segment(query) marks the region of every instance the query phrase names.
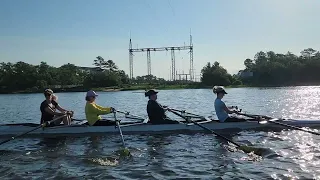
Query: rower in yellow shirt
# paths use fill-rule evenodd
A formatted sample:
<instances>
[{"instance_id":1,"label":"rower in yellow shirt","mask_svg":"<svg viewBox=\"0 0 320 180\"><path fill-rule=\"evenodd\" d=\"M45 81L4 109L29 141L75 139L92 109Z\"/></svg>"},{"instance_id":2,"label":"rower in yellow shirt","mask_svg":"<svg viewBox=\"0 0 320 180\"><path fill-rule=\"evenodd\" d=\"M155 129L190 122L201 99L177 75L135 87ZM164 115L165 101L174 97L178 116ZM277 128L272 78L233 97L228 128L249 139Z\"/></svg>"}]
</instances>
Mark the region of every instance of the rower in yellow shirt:
<instances>
[{"instance_id":1,"label":"rower in yellow shirt","mask_svg":"<svg viewBox=\"0 0 320 180\"><path fill-rule=\"evenodd\" d=\"M100 115L104 115L107 114L112 113L115 111L114 108L110 107L102 107L95 103L95 100L98 95L97 93L96 93L92 90L91 90L87 92L85 99L87 102L86 101L85 112L87 121L90 126L98 126L115 125L115 122L103 120ZM104 121L101 121L102 120Z\"/></svg>"}]
</instances>

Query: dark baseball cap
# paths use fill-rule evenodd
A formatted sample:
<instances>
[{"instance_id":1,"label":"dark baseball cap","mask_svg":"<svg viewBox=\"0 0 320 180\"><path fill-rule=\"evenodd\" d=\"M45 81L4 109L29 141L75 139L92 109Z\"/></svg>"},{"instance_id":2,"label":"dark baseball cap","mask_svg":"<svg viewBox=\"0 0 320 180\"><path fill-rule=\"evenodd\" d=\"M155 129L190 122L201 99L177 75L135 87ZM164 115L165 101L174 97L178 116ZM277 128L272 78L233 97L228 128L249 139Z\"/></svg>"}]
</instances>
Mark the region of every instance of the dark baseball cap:
<instances>
[{"instance_id":1,"label":"dark baseball cap","mask_svg":"<svg viewBox=\"0 0 320 180\"><path fill-rule=\"evenodd\" d=\"M146 93L145 91L145 96L147 97L158 93L159 92L154 89L152 89L148 90Z\"/></svg>"}]
</instances>

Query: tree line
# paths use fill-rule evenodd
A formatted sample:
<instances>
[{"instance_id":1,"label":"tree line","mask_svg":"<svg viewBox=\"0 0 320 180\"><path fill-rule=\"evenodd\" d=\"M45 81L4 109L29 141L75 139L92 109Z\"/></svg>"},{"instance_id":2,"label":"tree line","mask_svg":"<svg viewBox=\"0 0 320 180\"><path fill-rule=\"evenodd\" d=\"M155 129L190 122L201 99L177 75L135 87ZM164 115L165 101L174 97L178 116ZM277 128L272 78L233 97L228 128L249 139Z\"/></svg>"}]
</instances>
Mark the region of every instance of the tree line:
<instances>
[{"instance_id":1,"label":"tree line","mask_svg":"<svg viewBox=\"0 0 320 180\"><path fill-rule=\"evenodd\" d=\"M201 82L205 85L209 86L216 85L238 85L240 84L252 86L278 86L301 85L320 85L320 52L311 48L308 48L301 51L299 56L288 51L286 54L276 53L272 51L263 52L263 51L256 53L253 59L248 58L244 60L245 69L239 71L238 75L231 75L217 62L212 64L208 63L202 70ZM242 75L247 73L247 77Z\"/></svg>"},{"instance_id":2,"label":"tree line","mask_svg":"<svg viewBox=\"0 0 320 180\"><path fill-rule=\"evenodd\" d=\"M0 93L6 93L24 91L28 91L32 92L41 91L45 88L53 88L57 86L62 88L66 87L70 88L70 85L77 87L91 88L98 87L108 87L113 86L120 87L136 85L172 85L181 84L181 81L169 81L152 75L138 76L130 80L127 74L116 65L113 60L105 60L99 55L93 62L94 68L87 70L82 69L72 64L68 63L58 67L49 66L46 62L42 62L38 65L32 65L21 61L14 64L9 62L7 63L4 62L0 63ZM208 62L202 69L201 81L197 87L220 85L226 86L233 85L266 86L308 85L320 85L320 52L311 48L300 51L300 55L296 55L290 52L283 54L270 51L265 52L261 51L255 54L253 59L248 58L244 60L245 69L239 71L238 75L232 75L228 73L226 69L217 62L212 63ZM253 76L241 76L249 72Z\"/></svg>"},{"instance_id":3,"label":"tree line","mask_svg":"<svg viewBox=\"0 0 320 180\"><path fill-rule=\"evenodd\" d=\"M14 64L9 62L7 63L4 62L0 63L0 93L25 92L40 92L46 88L50 88L59 90L64 89L68 91L81 91L85 89L107 87L128 88L128 86L136 85L140 85L148 87L162 85L166 84L170 85L174 84L178 84L178 82L169 82L162 78L159 78L153 75L138 76L130 80L127 74L122 70L120 70L113 60L106 60L99 55L93 62L94 67L87 68L79 67L73 64L68 63L58 67L49 66L46 62L42 62L38 65L33 65L20 61Z\"/></svg>"},{"instance_id":4,"label":"tree line","mask_svg":"<svg viewBox=\"0 0 320 180\"><path fill-rule=\"evenodd\" d=\"M34 92L43 90L45 88L54 88L56 87L61 88L80 87L85 87L89 88L96 87L100 87L119 86L129 83L128 75L122 70L120 70L112 60L105 60L100 56L98 56L93 63L96 67L88 70L81 69L73 64L68 63L57 68L49 65L45 62L42 62L38 65L32 65L21 61L14 64L9 62L7 63L4 62L0 63L0 92L2 93L24 91Z\"/></svg>"}]
</instances>

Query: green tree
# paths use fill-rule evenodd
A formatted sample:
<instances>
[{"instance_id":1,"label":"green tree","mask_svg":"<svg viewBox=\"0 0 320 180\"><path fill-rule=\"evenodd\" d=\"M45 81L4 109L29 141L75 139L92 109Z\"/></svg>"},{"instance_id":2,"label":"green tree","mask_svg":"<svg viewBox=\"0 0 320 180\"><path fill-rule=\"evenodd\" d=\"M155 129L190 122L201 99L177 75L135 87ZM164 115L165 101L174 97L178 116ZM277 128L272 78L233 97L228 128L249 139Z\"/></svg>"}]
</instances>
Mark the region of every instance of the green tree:
<instances>
[{"instance_id":1,"label":"green tree","mask_svg":"<svg viewBox=\"0 0 320 180\"><path fill-rule=\"evenodd\" d=\"M121 84L129 84L129 78L127 74L124 72L126 71L120 70L116 73L118 73L120 80Z\"/></svg>"},{"instance_id":2,"label":"green tree","mask_svg":"<svg viewBox=\"0 0 320 180\"><path fill-rule=\"evenodd\" d=\"M244 62L244 64L246 68L246 70L252 70L252 69L254 65L253 61L251 59L247 58Z\"/></svg>"},{"instance_id":3,"label":"green tree","mask_svg":"<svg viewBox=\"0 0 320 180\"><path fill-rule=\"evenodd\" d=\"M311 48L306 48L308 49L303 49L305 50L301 51L301 56L304 58L310 58L316 54L317 52L317 51Z\"/></svg>"},{"instance_id":4,"label":"green tree","mask_svg":"<svg viewBox=\"0 0 320 180\"><path fill-rule=\"evenodd\" d=\"M277 54L272 51L265 53L261 51L255 55L255 60L252 64L247 58L244 62L246 69L243 71L249 70L254 73L254 77L247 79L242 78L243 83L260 86L276 86L295 85L299 85L320 84L320 78L319 74L320 64L320 52L311 48L307 48L302 51L300 56L295 55L289 51L285 54Z\"/></svg>"},{"instance_id":5,"label":"green tree","mask_svg":"<svg viewBox=\"0 0 320 180\"><path fill-rule=\"evenodd\" d=\"M212 65L208 62L206 66L201 70L202 75L201 78L201 82L205 85L209 86L220 85L224 86L231 85L232 77L230 74L228 74L227 70L222 67L218 62L213 62L215 63L211 66Z\"/></svg>"},{"instance_id":6,"label":"green tree","mask_svg":"<svg viewBox=\"0 0 320 180\"><path fill-rule=\"evenodd\" d=\"M100 69L113 71L117 71L118 69L118 68L114 62L112 61L114 60L109 60L105 61L103 57L99 56L94 60L93 66L94 65L100 68Z\"/></svg>"},{"instance_id":7,"label":"green tree","mask_svg":"<svg viewBox=\"0 0 320 180\"><path fill-rule=\"evenodd\" d=\"M67 63L69 64L65 64L58 68L59 75L60 85L78 85L83 84L84 79L85 77L85 73L82 73L79 69L78 67L73 64Z\"/></svg>"}]
</instances>

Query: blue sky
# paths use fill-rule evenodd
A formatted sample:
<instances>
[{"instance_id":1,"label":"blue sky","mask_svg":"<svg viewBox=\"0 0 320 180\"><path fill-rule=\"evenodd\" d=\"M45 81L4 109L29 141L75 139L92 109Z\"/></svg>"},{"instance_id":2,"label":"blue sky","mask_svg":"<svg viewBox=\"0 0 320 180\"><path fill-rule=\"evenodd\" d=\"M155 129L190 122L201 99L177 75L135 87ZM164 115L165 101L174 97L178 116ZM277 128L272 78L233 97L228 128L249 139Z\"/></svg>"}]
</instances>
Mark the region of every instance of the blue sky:
<instances>
[{"instance_id":1,"label":"blue sky","mask_svg":"<svg viewBox=\"0 0 320 180\"><path fill-rule=\"evenodd\" d=\"M197 75L206 63L217 61L231 73L235 73L243 67L243 61L247 58L253 58L256 52L272 50L278 53L285 53L290 51L298 55L301 50L309 47L320 50L320 26L319 22L320 12L320 1L316 0L134 0L56 0L52 1L46 0L1 0L0 13L0 62L13 62L22 61L33 64L39 64L42 60L53 66L59 66L68 62L81 66L91 66L94 58L99 55L105 58L114 60L119 67L129 73L128 47L130 35L131 35L134 47L149 47L180 46L189 43L189 33L191 28L194 46L194 63ZM151 52L152 74L168 79L171 64L170 52ZM147 68L146 53L136 53L134 57L134 76L147 74ZM176 52L176 70L187 72L189 68L189 61L187 51Z\"/></svg>"}]
</instances>

